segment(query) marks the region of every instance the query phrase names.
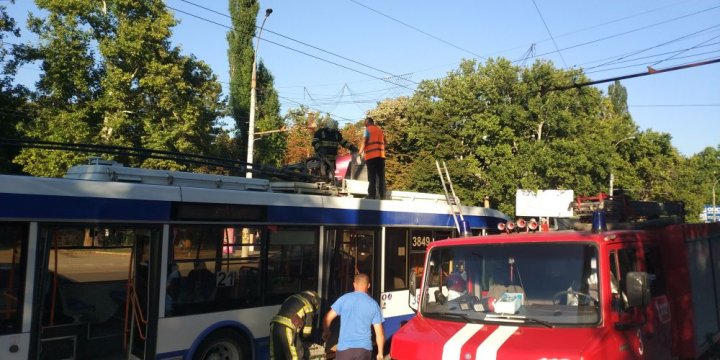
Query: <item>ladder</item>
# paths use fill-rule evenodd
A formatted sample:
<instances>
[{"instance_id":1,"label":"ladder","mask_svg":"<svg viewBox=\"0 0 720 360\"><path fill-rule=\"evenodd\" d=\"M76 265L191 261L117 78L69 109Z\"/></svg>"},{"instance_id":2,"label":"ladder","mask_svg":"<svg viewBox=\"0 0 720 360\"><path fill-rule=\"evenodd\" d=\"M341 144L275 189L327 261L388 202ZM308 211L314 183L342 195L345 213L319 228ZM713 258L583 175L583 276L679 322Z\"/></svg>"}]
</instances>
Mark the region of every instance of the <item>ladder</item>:
<instances>
[{"instance_id":1,"label":"ladder","mask_svg":"<svg viewBox=\"0 0 720 360\"><path fill-rule=\"evenodd\" d=\"M441 181L447 202L456 227L458 229L458 233L462 236L470 236L469 228L463 217L459 200L455 194L450 175L447 169L445 161L442 162L442 170L439 162L436 159L436 165Z\"/></svg>"}]
</instances>

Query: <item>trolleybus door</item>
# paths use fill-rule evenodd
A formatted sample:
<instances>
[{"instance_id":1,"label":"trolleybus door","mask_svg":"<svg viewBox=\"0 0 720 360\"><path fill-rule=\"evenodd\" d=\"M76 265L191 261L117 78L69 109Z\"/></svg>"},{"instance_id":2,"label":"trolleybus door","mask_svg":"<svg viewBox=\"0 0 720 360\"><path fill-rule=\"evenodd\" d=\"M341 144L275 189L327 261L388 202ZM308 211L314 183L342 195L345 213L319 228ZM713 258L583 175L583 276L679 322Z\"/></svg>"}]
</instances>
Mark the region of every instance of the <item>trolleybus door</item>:
<instances>
[{"instance_id":1,"label":"trolleybus door","mask_svg":"<svg viewBox=\"0 0 720 360\"><path fill-rule=\"evenodd\" d=\"M326 253L329 257L326 263L328 267L327 298L329 306L338 298L344 294L353 291L353 281L356 273L366 273L370 278L371 284L370 295L376 298L379 293L379 282L376 286L376 275L380 274L378 270L376 274L374 263L375 259L374 254L376 231L372 230L349 230L334 229L326 231L326 243L327 249Z\"/></svg>"},{"instance_id":2,"label":"trolleybus door","mask_svg":"<svg viewBox=\"0 0 720 360\"><path fill-rule=\"evenodd\" d=\"M129 358L144 359L151 359L155 357L155 352L158 312L160 260L160 239L151 239L152 235L137 234L134 246L127 291L125 327L125 333L127 348L130 353Z\"/></svg>"},{"instance_id":3,"label":"trolleybus door","mask_svg":"<svg viewBox=\"0 0 720 360\"><path fill-rule=\"evenodd\" d=\"M30 322L31 310L22 304L31 301L32 296L26 297L26 264L33 261L27 261L28 224L16 223L0 223L0 359L12 360L29 358L30 340ZM29 285L30 294L33 287Z\"/></svg>"}]
</instances>

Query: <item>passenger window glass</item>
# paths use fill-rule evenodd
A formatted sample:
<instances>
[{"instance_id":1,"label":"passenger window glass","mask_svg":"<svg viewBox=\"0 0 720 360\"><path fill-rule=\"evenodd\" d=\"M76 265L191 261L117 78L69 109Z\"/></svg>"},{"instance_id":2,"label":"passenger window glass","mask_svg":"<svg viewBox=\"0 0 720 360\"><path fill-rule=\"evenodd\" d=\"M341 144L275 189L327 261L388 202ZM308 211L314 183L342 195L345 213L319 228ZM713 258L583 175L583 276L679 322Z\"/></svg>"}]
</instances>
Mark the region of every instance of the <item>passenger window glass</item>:
<instances>
[{"instance_id":1,"label":"passenger window glass","mask_svg":"<svg viewBox=\"0 0 720 360\"><path fill-rule=\"evenodd\" d=\"M6 334L19 333L22 319L22 307L25 284L25 261L26 252L23 245L27 242L27 226L22 224L0 224L0 335Z\"/></svg>"},{"instance_id":2,"label":"passenger window glass","mask_svg":"<svg viewBox=\"0 0 720 360\"><path fill-rule=\"evenodd\" d=\"M40 286L44 304L42 314L43 325L52 325L85 322L92 324L105 324L123 316L127 292L128 275L130 270L132 249L134 243L141 240L146 244L159 239L159 229L137 228L113 224L106 225L47 226L40 229L41 239L46 240L49 248L46 273ZM140 268L147 268L148 260L146 255L136 260ZM138 296L145 296L146 290L138 287Z\"/></svg>"},{"instance_id":3,"label":"passenger window glass","mask_svg":"<svg viewBox=\"0 0 720 360\"><path fill-rule=\"evenodd\" d=\"M186 226L173 228L171 232L173 251L169 252L165 309L166 316L201 313L256 306L262 303L260 283L260 256L262 249L262 232L260 228L217 226Z\"/></svg>"},{"instance_id":4,"label":"passenger window glass","mask_svg":"<svg viewBox=\"0 0 720 360\"><path fill-rule=\"evenodd\" d=\"M279 304L289 296L304 290L314 290L318 287L317 278L317 233L312 230L286 230L270 229L269 234L268 259L268 280L266 286L266 305Z\"/></svg>"},{"instance_id":5,"label":"passenger window glass","mask_svg":"<svg viewBox=\"0 0 720 360\"><path fill-rule=\"evenodd\" d=\"M385 274L385 287L384 291L394 291L408 289L407 281L408 277L407 275L408 267L407 258L408 260L407 238L408 230L404 229L386 229L386 236L385 263L386 265Z\"/></svg>"}]
</instances>

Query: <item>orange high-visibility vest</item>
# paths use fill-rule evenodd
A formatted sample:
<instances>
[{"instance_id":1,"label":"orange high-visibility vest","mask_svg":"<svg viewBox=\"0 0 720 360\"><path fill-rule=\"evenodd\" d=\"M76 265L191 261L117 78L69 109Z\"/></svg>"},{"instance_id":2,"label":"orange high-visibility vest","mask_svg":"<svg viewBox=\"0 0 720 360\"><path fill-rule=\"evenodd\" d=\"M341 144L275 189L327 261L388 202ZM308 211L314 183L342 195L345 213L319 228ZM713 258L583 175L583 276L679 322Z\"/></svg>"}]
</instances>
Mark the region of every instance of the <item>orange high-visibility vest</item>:
<instances>
[{"instance_id":1,"label":"orange high-visibility vest","mask_svg":"<svg viewBox=\"0 0 720 360\"><path fill-rule=\"evenodd\" d=\"M379 157L385 158L385 143L383 131L380 128L373 124L367 126L367 131L369 135L365 140L365 159L368 160Z\"/></svg>"}]
</instances>

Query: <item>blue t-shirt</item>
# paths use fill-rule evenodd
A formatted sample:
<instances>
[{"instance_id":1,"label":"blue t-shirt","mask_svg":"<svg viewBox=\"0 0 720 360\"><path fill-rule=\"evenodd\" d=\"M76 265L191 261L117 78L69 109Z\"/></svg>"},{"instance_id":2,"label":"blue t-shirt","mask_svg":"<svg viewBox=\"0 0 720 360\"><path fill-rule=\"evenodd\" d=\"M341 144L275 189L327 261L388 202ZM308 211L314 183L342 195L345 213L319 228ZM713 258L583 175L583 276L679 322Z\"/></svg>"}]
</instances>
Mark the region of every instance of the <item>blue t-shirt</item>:
<instances>
[{"instance_id":1,"label":"blue t-shirt","mask_svg":"<svg viewBox=\"0 0 720 360\"><path fill-rule=\"evenodd\" d=\"M365 293L355 291L342 296L332 304L332 308L340 317L340 329L339 340L337 348L338 351L346 350L352 348L363 348L372 351L371 332L371 325L376 324L381 324L383 319L379 305L375 300Z\"/></svg>"}]
</instances>

